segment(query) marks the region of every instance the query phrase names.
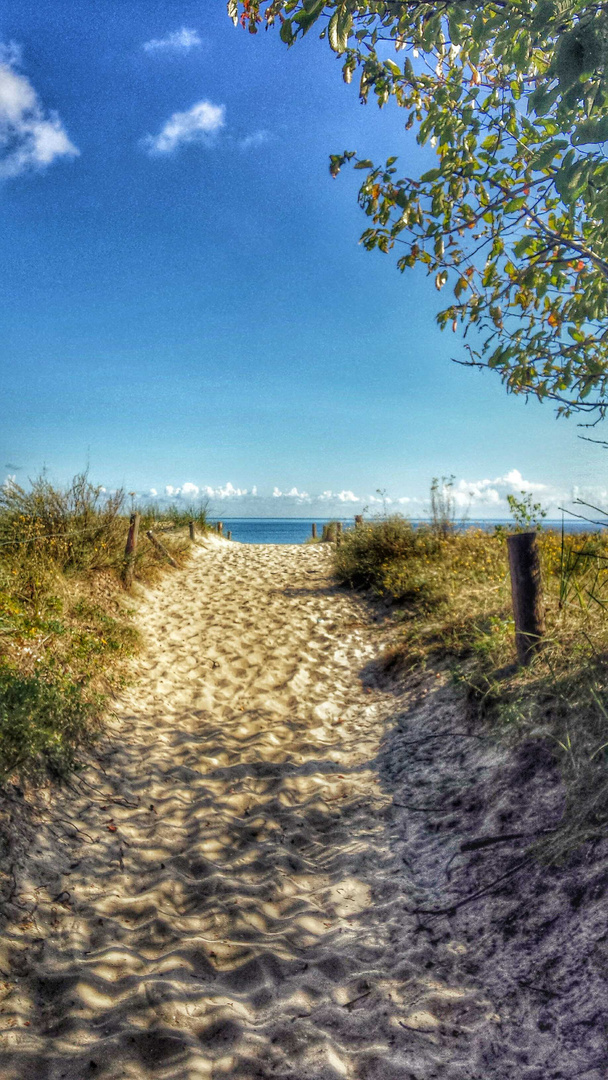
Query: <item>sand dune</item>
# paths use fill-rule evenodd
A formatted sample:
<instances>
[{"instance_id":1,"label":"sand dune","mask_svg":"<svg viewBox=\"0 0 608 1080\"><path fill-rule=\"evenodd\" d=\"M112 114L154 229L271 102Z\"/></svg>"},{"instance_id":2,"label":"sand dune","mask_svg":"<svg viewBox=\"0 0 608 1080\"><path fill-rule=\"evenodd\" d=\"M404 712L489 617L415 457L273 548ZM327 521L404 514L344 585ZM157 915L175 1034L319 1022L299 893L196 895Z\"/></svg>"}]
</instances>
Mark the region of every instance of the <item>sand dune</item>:
<instances>
[{"instance_id":1,"label":"sand dune","mask_svg":"<svg viewBox=\"0 0 608 1080\"><path fill-rule=\"evenodd\" d=\"M363 617L358 600L335 588L329 575L329 547L243 546L211 541L140 602L139 617L146 641L131 686L116 705L98 755L67 792L53 801L19 870L0 955L0 1077L4 1080L79 1080L93 1076L111 1080L202 1080L272 1078L307 1080L455 1080L542 1075L517 1066L520 1044L500 1052L500 1017L491 996L463 961L469 947L406 909L434 897L433 870L443 858L446 843L436 830L420 835L420 818L392 807L393 773L419 768L400 727L403 745L380 746L386 720L413 705L394 688L378 688L371 675L380 639ZM471 778L492 768L497 752L481 742L475 749ZM416 847L425 854L425 870L411 870ZM432 763L419 783L432 783ZM487 1061L505 1064L488 1073ZM436 721L446 723L446 705Z\"/></svg>"}]
</instances>

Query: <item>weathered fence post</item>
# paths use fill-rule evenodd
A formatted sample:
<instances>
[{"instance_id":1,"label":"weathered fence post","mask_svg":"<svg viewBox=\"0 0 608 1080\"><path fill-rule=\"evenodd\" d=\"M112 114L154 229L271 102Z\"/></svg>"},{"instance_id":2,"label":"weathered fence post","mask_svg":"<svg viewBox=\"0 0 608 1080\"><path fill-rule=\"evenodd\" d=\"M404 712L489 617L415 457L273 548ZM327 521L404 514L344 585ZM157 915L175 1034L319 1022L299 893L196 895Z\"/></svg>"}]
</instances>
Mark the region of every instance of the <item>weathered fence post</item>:
<instances>
[{"instance_id":1,"label":"weathered fence post","mask_svg":"<svg viewBox=\"0 0 608 1080\"><path fill-rule=\"evenodd\" d=\"M317 539L317 529L316 522L312 524L311 534L313 539Z\"/></svg>"},{"instance_id":2,"label":"weathered fence post","mask_svg":"<svg viewBox=\"0 0 608 1080\"><path fill-rule=\"evenodd\" d=\"M532 661L534 655L541 646L545 629L540 562L536 531L511 534L507 538L517 653L520 664L527 665Z\"/></svg>"},{"instance_id":3,"label":"weathered fence post","mask_svg":"<svg viewBox=\"0 0 608 1080\"><path fill-rule=\"evenodd\" d=\"M363 523L363 515L355 515L354 519L355 525L355 526L362 525Z\"/></svg>"},{"instance_id":4,"label":"weathered fence post","mask_svg":"<svg viewBox=\"0 0 608 1080\"><path fill-rule=\"evenodd\" d=\"M337 537L341 537L342 535L342 523L343 522L339 521L336 524L336 533Z\"/></svg>"},{"instance_id":5,"label":"weathered fence post","mask_svg":"<svg viewBox=\"0 0 608 1080\"><path fill-rule=\"evenodd\" d=\"M223 529L223 522L219 521L218 521L216 525L217 534L222 537Z\"/></svg>"},{"instance_id":6,"label":"weathered fence post","mask_svg":"<svg viewBox=\"0 0 608 1080\"><path fill-rule=\"evenodd\" d=\"M177 564L173 558L167 550L155 536L152 530L147 530L146 535L153 545L162 555L166 557L169 562L172 566L177 568Z\"/></svg>"},{"instance_id":7,"label":"weathered fence post","mask_svg":"<svg viewBox=\"0 0 608 1080\"><path fill-rule=\"evenodd\" d=\"M133 581L135 556L137 547L138 535L140 520L140 516L139 512L133 512L130 517L130 523L125 550L125 557L123 575L123 579L126 586L130 587Z\"/></svg>"},{"instance_id":8,"label":"weathered fence post","mask_svg":"<svg viewBox=\"0 0 608 1080\"><path fill-rule=\"evenodd\" d=\"M227 538L230 542L232 538L232 533L230 529L227 533Z\"/></svg>"},{"instance_id":9,"label":"weathered fence post","mask_svg":"<svg viewBox=\"0 0 608 1080\"><path fill-rule=\"evenodd\" d=\"M191 520L189 523L189 533L190 539L193 543L195 539L195 525L194 521Z\"/></svg>"}]
</instances>

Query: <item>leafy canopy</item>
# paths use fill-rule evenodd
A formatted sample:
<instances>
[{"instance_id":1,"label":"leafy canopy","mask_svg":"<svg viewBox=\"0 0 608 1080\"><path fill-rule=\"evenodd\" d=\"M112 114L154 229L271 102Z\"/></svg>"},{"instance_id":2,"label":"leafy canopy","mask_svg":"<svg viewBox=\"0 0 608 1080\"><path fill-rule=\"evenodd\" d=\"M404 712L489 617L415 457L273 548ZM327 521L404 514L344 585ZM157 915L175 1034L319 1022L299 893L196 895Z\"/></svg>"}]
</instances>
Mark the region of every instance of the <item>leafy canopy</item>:
<instances>
[{"instance_id":1,"label":"leafy canopy","mask_svg":"<svg viewBox=\"0 0 608 1080\"><path fill-rule=\"evenodd\" d=\"M358 199L370 222L361 239L366 248L387 252L398 245L400 271L422 262L440 290L449 290L449 300L437 316L440 327L475 331L467 347L471 365L498 370L508 390L556 400L559 412L586 411L601 419L608 407L608 163L604 147L608 137L608 2L589 3L582 0L302 0L229 0L229 16L253 33L262 25L280 24L280 37L289 47L316 25L333 50L342 56L345 82L358 75L361 102L374 96L381 108L392 98L406 111L405 129L413 129L419 144L430 143L436 154L436 166L419 177L399 176L396 156L379 166L349 151L331 156L332 176L348 161L365 173Z\"/></svg>"}]
</instances>

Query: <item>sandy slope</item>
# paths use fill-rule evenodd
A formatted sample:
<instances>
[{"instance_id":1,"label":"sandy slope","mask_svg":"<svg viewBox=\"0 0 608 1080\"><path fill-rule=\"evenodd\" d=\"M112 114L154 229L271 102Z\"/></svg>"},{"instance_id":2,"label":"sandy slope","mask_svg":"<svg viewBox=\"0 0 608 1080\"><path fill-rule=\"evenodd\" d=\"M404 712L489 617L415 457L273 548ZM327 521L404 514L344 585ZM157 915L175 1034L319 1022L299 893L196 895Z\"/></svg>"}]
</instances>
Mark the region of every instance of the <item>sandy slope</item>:
<instances>
[{"instance_id":1,"label":"sandy slope","mask_svg":"<svg viewBox=\"0 0 608 1080\"><path fill-rule=\"evenodd\" d=\"M444 866L468 830L479 831L479 808L472 807L460 832L443 817L431 818L392 804L394 791L415 791L416 806L446 797L465 780L469 792L490 781L501 758L488 742L453 735L440 768L429 754L429 734L461 728L441 690L423 683L408 692L375 684L373 659L379 647L356 599L334 588L328 574L329 547L243 546L218 542L199 548L187 568L169 576L142 602L140 616L147 644L137 663L137 680L119 702L97 760L51 808L39 827L28 858L16 869L16 885L0 950L0 1077L4 1080L82 1080L89 1077L178 1080L278 1078L305 1080L472 1080L569 1077L570 1058L551 1033L539 1035L537 999L520 990L502 1018L498 1011L512 962L486 947L483 963L471 962L471 945L489 923L448 922L409 912L417 905L441 904L453 883ZM479 882L476 862L458 884L461 893ZM590 1062L596 1049L574 1048L573 1065ZM388 742L381 745L385 718L397 719ZM491 850L490 878L499 866Z\"/></svg>"}]
</instances>

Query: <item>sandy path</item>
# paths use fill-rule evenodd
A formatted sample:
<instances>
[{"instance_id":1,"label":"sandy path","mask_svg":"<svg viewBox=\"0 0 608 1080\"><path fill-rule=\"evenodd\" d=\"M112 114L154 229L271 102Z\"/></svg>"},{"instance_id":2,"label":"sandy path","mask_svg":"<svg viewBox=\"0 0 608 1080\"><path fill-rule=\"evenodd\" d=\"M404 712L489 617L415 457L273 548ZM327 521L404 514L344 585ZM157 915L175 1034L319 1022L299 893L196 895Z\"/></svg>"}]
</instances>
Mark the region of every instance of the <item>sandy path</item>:
<instances>
[{"instance_id":1,"label":"sandy path","mask_svg":"<svg viewBox=\"0 0 608 1080\"><path fill-rule=\"evenodd\" d=\"M6 975L1 1078L117 1078L322 1077L414 1077L419 1054L399 1022L421 1023L407 1003L429 992L417 979L407 992L391 944L395 889L402 888L403 866L389 850L384 817L390 800L382 793L375 764L384 715L394 704L389 695L363 688L359 675L375 651L356 600L333 587L328 576L328 548L223 545L198 550L188 568L168 577L147 599L140 614L148 645L138 661L138 680L119 703L97 769L89 768L79 784L80 795L53 804L53 822L40 830L16 899L24 914L6 935L0 966ZM393 901L390 911L372 903L372 893Z\"/></svg>"},{"instance_id":2,"label":"sandy path","mask_svg":"<svg viewBox=\"0 0 608 1080\"><path fill-rule=\"evenodd\" d=\"M96 761L75 781L74 791L55 796L18 868L0 953L0 1080L143 1080L271 1080L499 1080L540 1080L584 1074L591 1080L606 1074L587 1066L604 1054L594 1040L593 1005L577 983L556 1020L557 997L539 998L538 980L553 978L573 930L545 917L538 898L531 906L539 927L529 930L530 905L518 910L523 937L514 936L510 881L499 897L458 909L453 919L421 917L410 910L463 895L512 866L513 848L460 856L461 840L501 830L505 811L535 819L546 780L527 781L528 810L495 748L477 734L462 736L463 719L432 674L402 687L373 683L378 642L356 599L331 585L328 547L243 546L218 542L196 550L188 567L168 576L140 605L147 645L136 664L137 680L121 699ZM588 955L601 933L602 909L589 907ZM546 943L547 955L528 954L531 937ZM575 963L583 956L579 911ZM546 895L546 882L534 878L535 897ZM570 1037L568 1023L589 1034Z\"/></svg>"}]
</instances>

